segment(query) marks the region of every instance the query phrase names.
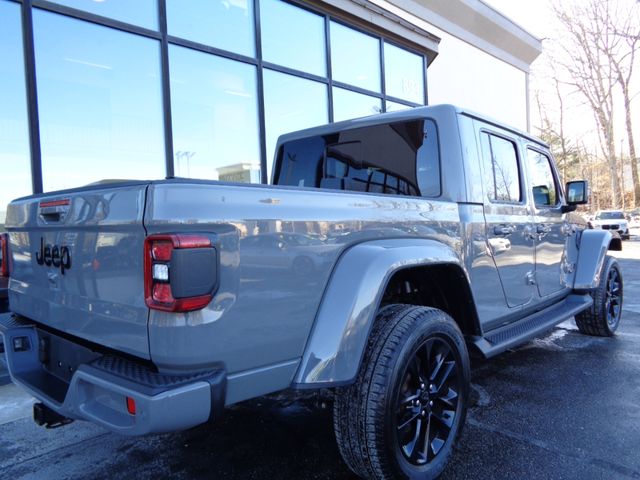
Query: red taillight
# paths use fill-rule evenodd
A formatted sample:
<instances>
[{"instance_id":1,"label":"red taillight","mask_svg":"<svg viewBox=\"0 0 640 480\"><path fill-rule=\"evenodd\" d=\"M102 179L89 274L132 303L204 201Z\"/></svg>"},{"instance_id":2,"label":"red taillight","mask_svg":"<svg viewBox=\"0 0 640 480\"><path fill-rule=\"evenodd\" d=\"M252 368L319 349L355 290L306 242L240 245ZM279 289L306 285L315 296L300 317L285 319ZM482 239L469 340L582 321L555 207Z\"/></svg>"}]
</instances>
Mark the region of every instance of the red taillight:
<instances>
[{"instance_id":1,"label":"red taillight","mask_svg":"<svg viewBox=\"0 0 640 480\"><path fill-rule=\"evenodd\" d=\"M173 234L169 235L153 235L145 239L144 273L145 277L145 300L148 307L159 310L174 312L186 312L201 309L208 305L213 296L213 291L201 295L179 298L174 297L171 285L171 267L172 255L175 250L207 248L213 250L211 240L205 236L188 234Z\"/></svg>"},{"instance_id":2,"label":"red taillight","mask_svg":"<svg viewBox=\"0 0 640 480\"><path fill-rule=\"evenodd\" d=\"M0 235L0 277L9 277L9 260L8 247L9 241L8 234L4 233Z\"/></svg>"}]
</instances>

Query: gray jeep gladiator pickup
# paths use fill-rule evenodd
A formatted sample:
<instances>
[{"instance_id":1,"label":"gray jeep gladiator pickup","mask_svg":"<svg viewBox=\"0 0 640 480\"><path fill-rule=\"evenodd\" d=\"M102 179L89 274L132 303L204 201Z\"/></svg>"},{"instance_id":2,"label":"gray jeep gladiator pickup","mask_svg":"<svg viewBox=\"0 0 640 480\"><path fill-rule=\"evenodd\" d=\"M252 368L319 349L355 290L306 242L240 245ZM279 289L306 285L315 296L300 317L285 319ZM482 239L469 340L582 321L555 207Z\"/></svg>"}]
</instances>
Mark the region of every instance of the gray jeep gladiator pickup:
<instances>
[{"instance_id":1,"label":"gray jeep gladiator pickup","mask_svg":"<svg viewBox=\"0 0 640 480\"><path fill-rule=\"evenodd\" d=\"M306 389L333 393L335 434L343 459L356 474L366 478L433 478L443 470L464 424L470 389L469 347L490 358L573 317L583 334L613 336L620 321L623 283L618 264L606 251L621 247L607 230L590 230L573 210L587 200L587 182L578 181L562 186L547 145L528 135L456 107L440 105L337 123L281 136L277 149L271 186L179 179L101 184L18 199L9 205L6 224L11 258L9 290L10 313L0 318L11 379L39 400L33 409L36 422L51 427L81 418L126 435L176 431L218 419L225 406L278 391Z\"/></svg>"}]
</instances>

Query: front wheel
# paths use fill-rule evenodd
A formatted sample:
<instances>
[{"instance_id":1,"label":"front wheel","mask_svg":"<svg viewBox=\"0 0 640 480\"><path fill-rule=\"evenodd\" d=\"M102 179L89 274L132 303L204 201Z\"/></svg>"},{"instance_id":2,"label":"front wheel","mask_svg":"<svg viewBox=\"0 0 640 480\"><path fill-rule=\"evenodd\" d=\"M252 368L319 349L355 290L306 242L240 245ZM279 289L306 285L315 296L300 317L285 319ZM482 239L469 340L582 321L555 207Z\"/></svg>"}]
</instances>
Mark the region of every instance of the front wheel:
<instances>
[{"instance_id":1,"label":"front wheel","mask_svg":"<svg viewBox=\"0 0 640 480\"><path fill-rule=\"evenodd\" d=\"M593 305L588 309L576 315L575 320L579 330L582 333L594 336L613 336L619 325L622 312L623 292L623 281L621 272L617 261L614 257L607 256L601 271L600 280L597 288L590 293L593 299Z\"/></svg>"},{"instance_id":2,"label":"front wheel","mask_svg":"<svg viewBox=\"0 0 640 480\"><path fill-rule=\"evenodd\" d=\"M344 460L355 473L365 478L388 479L434 479L442 472L451 456L465 420L469 393L470 371L468 354L463 336L453 319L440 310L406 305L391 305L382 309L377 318L362 365L355 383L337 391L334 407L334 425L339 448Z\"/></svg>"}]
</instances>

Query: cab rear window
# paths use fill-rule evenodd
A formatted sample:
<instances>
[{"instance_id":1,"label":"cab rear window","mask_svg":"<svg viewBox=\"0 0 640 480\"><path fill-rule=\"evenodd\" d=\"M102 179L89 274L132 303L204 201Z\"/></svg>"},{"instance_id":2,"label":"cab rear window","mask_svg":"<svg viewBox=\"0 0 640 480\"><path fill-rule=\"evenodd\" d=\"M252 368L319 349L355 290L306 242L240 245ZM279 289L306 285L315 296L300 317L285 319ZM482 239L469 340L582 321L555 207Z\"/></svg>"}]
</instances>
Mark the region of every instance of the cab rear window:
<instances>
[{"instance_id":1,"label":"cab rear window","mask_svg":"<svg viewBox=\"0 0 640 480\"><path fill-rule=\"evenodd\" d=\"M440 195L440 165L437 128L433 120L423 119L353 129L327 135L307 138L286 143L280 148L275 179L275 184L304 187L323 188L385 194L435 197Z\"/></svg>"}]
</instances>

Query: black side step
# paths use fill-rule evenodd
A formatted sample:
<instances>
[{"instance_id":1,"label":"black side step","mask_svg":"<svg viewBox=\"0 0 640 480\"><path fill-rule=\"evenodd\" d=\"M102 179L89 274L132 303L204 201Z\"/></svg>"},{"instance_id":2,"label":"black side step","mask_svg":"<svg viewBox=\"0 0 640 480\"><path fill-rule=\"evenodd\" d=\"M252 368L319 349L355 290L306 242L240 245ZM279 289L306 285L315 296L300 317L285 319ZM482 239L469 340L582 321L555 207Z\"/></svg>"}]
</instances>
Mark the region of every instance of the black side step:
<instances>
[{"instance_id":1,"label":"black side step","mask_svg":"<svg viewBox=\"0 0 640 480\"><path fill-rule=\"evenodd\" d=\"M487 359L503 352L508 349L523 343L535 337L588 308L592 305L592 297L587 294L581 295L571 294L562 301L543 310L534 313L513 323L491 330L481 337L473 337L473 343Z\"/></svg>"}]
</instances>

